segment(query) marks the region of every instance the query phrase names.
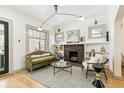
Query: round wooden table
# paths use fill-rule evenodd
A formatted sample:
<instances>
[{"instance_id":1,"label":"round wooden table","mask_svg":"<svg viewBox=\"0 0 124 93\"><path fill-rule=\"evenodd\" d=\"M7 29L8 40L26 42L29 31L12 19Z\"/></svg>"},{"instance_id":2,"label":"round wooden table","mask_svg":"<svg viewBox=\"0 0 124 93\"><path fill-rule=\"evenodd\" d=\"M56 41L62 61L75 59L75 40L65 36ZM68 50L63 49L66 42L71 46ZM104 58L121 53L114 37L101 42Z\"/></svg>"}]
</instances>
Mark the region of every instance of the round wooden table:
<instances>
[{"instance_id":1,"label":"round wooden table","mask_svg":"<svg viewBox=\"0 0 124 93\"><path fill-rule=\"evenodd\" d=\"M57 61L59 62L54 62L50 65L53 67L54 67L54 75L55 77L55 73L62 71L64 71L69 72L72 76L72 63L68 62L66 62L62 61L64 62ZM70 70L66 70L65 68L70 68ZM56 72L56 69L60 69L58 70Z\"/></svg>"}]
</instances>

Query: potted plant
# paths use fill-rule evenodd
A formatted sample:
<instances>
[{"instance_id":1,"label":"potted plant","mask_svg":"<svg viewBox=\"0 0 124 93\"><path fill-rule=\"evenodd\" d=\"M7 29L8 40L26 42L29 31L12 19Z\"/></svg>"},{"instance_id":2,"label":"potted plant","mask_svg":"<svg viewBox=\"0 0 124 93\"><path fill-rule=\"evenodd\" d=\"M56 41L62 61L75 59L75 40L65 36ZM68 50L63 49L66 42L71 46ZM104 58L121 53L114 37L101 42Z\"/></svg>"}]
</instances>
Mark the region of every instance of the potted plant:
<instances>
[{"instance_id":1,"label":"potted plant","mask_svg":"<svg viewBox=\"0 0 124 93\"><path fill-rule=\"evenodd\" d=\"M59 56L60 62L64 62L64 56L62 55Z\"/></svg>"}]
</instances>

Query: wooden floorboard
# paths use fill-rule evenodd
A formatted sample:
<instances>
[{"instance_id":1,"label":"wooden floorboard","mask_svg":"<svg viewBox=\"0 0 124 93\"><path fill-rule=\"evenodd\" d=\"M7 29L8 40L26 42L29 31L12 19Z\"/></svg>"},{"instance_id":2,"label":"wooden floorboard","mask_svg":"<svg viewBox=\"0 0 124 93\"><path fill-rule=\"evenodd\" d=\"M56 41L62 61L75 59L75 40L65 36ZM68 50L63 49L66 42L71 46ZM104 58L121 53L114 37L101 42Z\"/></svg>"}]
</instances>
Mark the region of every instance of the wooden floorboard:
<instances>
[{"instance_id":1,"label":"wooden floorboard","mask_svg":"<svg viewBox=\"0 0 124 93\"><path fill-rule=\"evenodd\" d=\"M118 78L113 76L111 72L108 70L106 70L107 74L108 80L105 80L105 86L108 88L124 88L124 73L122 73L122 78ZM124 68L122 68L122 72L124 72Z\"/></svg>"},{"instance_id":2,"label":"wooden floorboard","mask_svg":"<svg viewBox=\"0 0 124 93\"><path fill-rule=\"evenodd\" d=\"M8 74L0 75L0 88L45 88L47 87L43 85L38 82L35 81L28 77L25 73L17 72L15 73Z\"/></svg>"}]
</instances>

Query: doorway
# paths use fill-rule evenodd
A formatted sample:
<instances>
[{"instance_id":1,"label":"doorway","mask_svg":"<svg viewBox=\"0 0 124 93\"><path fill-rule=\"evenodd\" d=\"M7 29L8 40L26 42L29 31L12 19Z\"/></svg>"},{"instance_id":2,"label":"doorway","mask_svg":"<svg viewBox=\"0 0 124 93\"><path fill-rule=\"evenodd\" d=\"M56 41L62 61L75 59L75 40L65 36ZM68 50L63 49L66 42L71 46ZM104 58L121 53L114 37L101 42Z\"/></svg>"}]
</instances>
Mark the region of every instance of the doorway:
<instances>
[{"instance_id":1,"label":"doorway","mask_svg":"<svg viewBox=\"0 0 124 93\"><path fill-rule=\"evenodd\" d=\"M8 54L9 50L8 37L9 39L8 30L8 22L7 22L0 20L0 74L3 74L8 72L9 70L9 61L8 63L9 59L8 61L9 57L8 59L9 55L8 56L9 52Z\"/></svg>"}]
</instances>

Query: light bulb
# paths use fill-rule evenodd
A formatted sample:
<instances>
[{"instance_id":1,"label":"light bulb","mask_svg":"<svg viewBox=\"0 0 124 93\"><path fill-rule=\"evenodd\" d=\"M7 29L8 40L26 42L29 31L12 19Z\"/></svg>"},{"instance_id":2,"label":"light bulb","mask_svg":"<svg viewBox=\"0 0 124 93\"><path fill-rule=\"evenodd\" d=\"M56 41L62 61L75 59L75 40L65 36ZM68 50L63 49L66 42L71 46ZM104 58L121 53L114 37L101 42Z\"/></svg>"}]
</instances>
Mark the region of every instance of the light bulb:
<instances>
[{"instance_id":1,"label":"light bulb","mask_svg":"<svg viewBox=\"0 0 124 93\"><path fill-rule=\"evenodd\" d=\"M44 29L42 27L38 27L38 30L41 31Z\"/></svg>"}]
</instances>

